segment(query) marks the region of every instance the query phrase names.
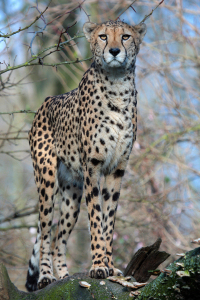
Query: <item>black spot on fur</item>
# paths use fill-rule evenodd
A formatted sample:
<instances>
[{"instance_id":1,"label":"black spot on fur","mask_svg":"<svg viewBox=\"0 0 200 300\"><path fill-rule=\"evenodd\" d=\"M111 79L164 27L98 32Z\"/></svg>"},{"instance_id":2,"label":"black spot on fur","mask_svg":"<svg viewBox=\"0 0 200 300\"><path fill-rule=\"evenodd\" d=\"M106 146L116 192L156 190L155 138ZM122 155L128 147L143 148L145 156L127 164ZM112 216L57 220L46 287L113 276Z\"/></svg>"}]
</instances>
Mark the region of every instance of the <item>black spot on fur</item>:
<instances>
[{"instance_id":1,"label":"black spot on fur","mask_svg":"<svg viewBox=\"0 0 200 300\"><path fill-rule=\"evenodd\" d=\"M120 193L119 192L115 192L113 195L112 199L114 200L112 201L117 201L119 199Z\"/></svg>"},{"instance_id":2,"label":"black spot on fur","mask_svg":"<svg viewBox=\"0 0 200 300\"><path fill-rule=\"evenodd\" d=\"M117 169L114 174L114 178L116 179L116 178L124 176L124 172L126 171L118 169Z\"/></svg>"},{"instance_id":3,"label":"black spot on fur","mask_svg":"<svg viewBox=\"0 0 200 300\"><path fill-rule=\"evenodd\" d=\"M97 197L99 193L99 189L96 187L94 187L93 190L93 195Z\"/></svg>"},{"instance_id":4,"label":"black spot on fur","mask_svg":"<svg viewBox=\"0 0 200 300\"><path fill-rule=\"evenodd\" d=\"M97 166L100 162L101 164L101 161L97 159L93 158L92 160L91 158L91 163L95 166Z\"/></svg>"}]
</instances>

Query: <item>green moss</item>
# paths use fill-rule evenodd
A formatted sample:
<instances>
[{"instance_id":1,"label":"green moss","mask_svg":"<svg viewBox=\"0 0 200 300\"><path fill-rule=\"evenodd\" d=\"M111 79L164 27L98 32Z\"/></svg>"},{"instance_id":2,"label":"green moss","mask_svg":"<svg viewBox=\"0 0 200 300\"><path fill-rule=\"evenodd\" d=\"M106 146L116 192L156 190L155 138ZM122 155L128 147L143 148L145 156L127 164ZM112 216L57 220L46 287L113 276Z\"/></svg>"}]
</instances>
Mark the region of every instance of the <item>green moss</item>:
<instances>
[{"instance_id":1,"label":"green moss","mask_svg":"<svg viewBox=\"0 0 200 300\"><path fill-rule=\"evenodd\" d=\"M165 273L160 274L156 279L142 289L142 294L136 299L139 300L151 299L156 300L163 300L170 299L168 300L179 299L183 299L192 300L199 299L200 287L198 281L200 278L200 247L186 253L185 256L180 258L176 261L168 266L167 268L173 272L169 275ZM179 276L176 271L184 271L185 273L183 277ZM182 266L176 264L181 262Z\"/></svg>"},{"instance_id":2,"label":"green moss","mask_svg":"<svg viewBox=\"0 0 200 300\"><path fill-rule=\"evenodd\" d=\"M6 299L15 300L87 300L93 299L106 300L112 299L125 300L132 299L129 295L131 291L117 283L112 282L104 279L105 285L100 284L101 280L89 278L86 274L75 274L69 278L58 281L41 290L31 293L20 292L11 282L7 273L6 268L2 265L0 265L0 283L3 288L1 291ZM187 253L184 257L180 258L169 266L166 268L172 271L168 276L166 273L161 273L156 279L140 290L141 294L133 299L142 300L172 300L176 299L187 300L199 300L200 290L200 247ZM85 288L80 286L79 281L86 281L91 285L90 288ZM183 276L178 276L177 271L184 271Z\"/></svg>"}]
</instances>

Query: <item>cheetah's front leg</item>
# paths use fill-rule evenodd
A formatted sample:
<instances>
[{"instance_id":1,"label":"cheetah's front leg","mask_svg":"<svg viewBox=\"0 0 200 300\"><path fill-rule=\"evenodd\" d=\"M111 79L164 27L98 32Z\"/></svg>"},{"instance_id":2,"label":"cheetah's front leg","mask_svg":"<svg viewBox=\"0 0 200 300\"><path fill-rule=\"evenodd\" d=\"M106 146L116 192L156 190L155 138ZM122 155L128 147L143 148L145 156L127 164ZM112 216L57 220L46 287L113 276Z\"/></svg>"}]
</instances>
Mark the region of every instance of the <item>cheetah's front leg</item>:
<instances>
[{"instance_id":1,"label":"cheetah's front leg","mask_svg":"<svg viewBox=\"0 0 200 300\"><path fill-rule=\"evenodd\" d=\"M108 277L109 273L106 255L106 248L105 241L103 235L102 215L101 198L100 188L99 184L100 182L100 178L99 173L97 167L95 170L94 166L88 166L87 171L84 172L85 190L85 194L88 211L88 216L90 224L91 243L92 261L92 266L90 270L90 277L95 278L101 278L103 279Z\"/></svg>"},{"instance_id":2,"label":"cheetah's front leg","mask_svg":"<svg viewBox=\"0 0 200 300\"><path fill-rule=\"evenodd\" d=\"M104 237L106 244L106 254L108 262L109 270L109 275L112 276L118 276L123 275L121 271L118 269L114 268L113 261L112 253L113 251L113 235L115 222L115 218L116 214L118 201L120 194L121 184L122 178L124 174L126 165L128 163L124 162L119 164L117 168L109 175L106 176L104 186L102 191L103 199L103 231Z\"/></svg>"}]
</instances>

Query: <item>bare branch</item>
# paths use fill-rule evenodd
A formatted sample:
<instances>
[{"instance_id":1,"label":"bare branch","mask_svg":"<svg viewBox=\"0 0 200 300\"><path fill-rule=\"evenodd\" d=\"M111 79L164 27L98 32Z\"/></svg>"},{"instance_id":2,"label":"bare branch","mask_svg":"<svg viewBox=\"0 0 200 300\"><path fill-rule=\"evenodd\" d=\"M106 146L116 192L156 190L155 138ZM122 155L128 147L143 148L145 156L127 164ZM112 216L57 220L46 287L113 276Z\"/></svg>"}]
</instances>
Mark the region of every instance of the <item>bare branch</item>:
<instances>
[{"instance_id":1,"label":"bare branch","mask_svg":"<svg viewBox=\"0 0 200 300\"><path fill-rule=\"evenodd\" d=\"M0 136L0 140L25 140L29 138L27 137L13 137L1 138Z\"/></svg>"},{"instance_id":2,"label":"bare branch","mask_svg":"<svg viewBox=\"0 0 200 300\"><path fill-rule=\"evenodd\" d=\"M39 65L41 65L41 62L40 60L36 63L32 63L32 61L36 60L38 58L39 60L41 55L41 54L49 50L50 49L57 47L57 44L54 45L49 47L41 51L36 55L32 55L34 56L29 60L26 62L16 66L11 67L9 66L5 69L1 71L0 70L0 75L9 71L17 69L24 67ZM92 59L92 57L90 57L85 59L79 60L77 57L77 59L73 61L57 63L53 64L45 64L43 63L42 65L46 66L50 66L55 67L59 65L72 64L81 62L86 61ZM85 36L83 35L81 36L76 36L72 38L71 39L64 42L60 43L60 48L64 45L68 44L69 43L73 40L77 38L80 38Z\"/></svg>"},{"instance_id":3,"label":"bare branch","mask_svg":"<svg viewBox=\"0 0 200 300\"><path fill-rule=\"evenodd\" d=\"M19 135L21 133L28 133L28 130L17 130L17 131L2 133L0 133L0 135L6 135L6 136L11 134L15 134Z\"/></svg>"},{"instance_id":4,"label":"bare branch","mask_svg":"<svg viewBox=\"0 0 200 300\"><path fill-rule=\"evenodd\" d=\"M0 224L11 221L15 219L25 217L33 214L38 213L38 207L36 206L34 207L30 207L19 210L12 213L8 216L2 219L0 219Z\"/></svg>"},{"instance_id":5,"label":"bare branch","mask_svg":"<svg viewBox=\"0 0 200 300\"><path fill-rule=\"evenodd\" d=\"M16 31L9 34L0 34L0 37L6 38L10 38L10 36L11 36L25 30L29 28L39 19L40 19L40 18L49 7L49 6L52 1L53 0L50 0L49 4L47 6L44 10L44 11L41 12L40 15L38 15L32 23L25 27L21 29L20 27L17 31Z\"/></svg>"},{"instance_id":6,"label":"bare branch","mask_svg":"<svg viewBox=\"0 0 200 300\"><path fill-rule=\"evenodd\" d=\"M21 113L34 113L35 115L36 111L26 110L18 110L20 111L6 112L0 112L0 115L11 115Z\"/></svg>"},{"instance_id":7,"label":"bare branch","mask_svg":"<svg viewBox=\"0 0 200 300\"><path fill-rule=\"evenodd\" d=\"M140 156L139 159L137 156L137 162L136 167L137 167L147 154L159 144L163 141L170 142L168 141L173 141L174 143L177 139L179 140L181 136L187 133L189 133L195 131L199 131L200 129L200 125L198 124L195 126L189 127L182 131L176 132L174 133L170 133L162 135L159 139L155 141L148 147L145 150Z\"/></svg>"},{"instance_id":8,"label":"bare branch","mask_svg":"<svg viewBox=\"0 0 200 300\"><path fill-rule=\"evenodd\" d=\"M58 16L46 24L48 25L55 21L56 20L64 15L72 13L72 12L78 8L82 7L80 6L86 1L84 0L80 3L80 4L73 9L62 14Z\"/></svg>"},{"instance_id":9,"label":"bare branch","mask_svg":"<svg viewBox=\"0 0 200 300\"><path fill-rule=\"evenodd\" d=\"M121 13L120 14L115 20L119 19L121 15L125 13L131 6L133 10L135 11L133 7L132 6L137 0L134 0L125 10Z\"/></svg>"},{"instance_id":10,"label":"bare branch","mask_svg":"<svg viewBox=\"0 0 200 300\"><path fill-rule=\"evenodd\" d=\"M37 224L33 225L27 225L23 224L25 225L15 225L7 227L2 227L0 228L0 232L5 231L16 229L22 229L26 228L29 229L34 227L37 228Z\"/></svg>"},{"instance_id":11,"label":"bare branch","mask_svg":"<svg viewBox=\"0 0 200 300\"><path fill-rule=\"evenodd\" d=\"M165 0L161 0L163 1L159 2L159 4L153 9L152 10L148 15L145 15L144 19L138 24L140 24L145 22L153 13L157 7L161 5L164 1Z\"/></svg>"},{"instance_id":12,"label":"bare branch","mask_svg":"<svg viewBox=\"0 0 200 300\"><path fill-rule=\"evenodd\" d=\"M26 159L30 154L30 151L28 150L16 150L14 151L0 151L0 154L5 154L9 156L18 161L22 161ZM12 155L16 153L29 153L29 155L20 159L14 156L15 155Z\"/></svg>"},{"instance_id":13,"label":"bare branch","mask_svg":"<svg viewBox=\"0 0 200 300\"><path fill-rule=\"evenodd\" d=\"M51 63L43 63L42 65L45 66L49 66L56 67L60 65L65 65L77 63L81 63L81 62L89 60L93 58L92 56L90 57L85 59L81 59L81 61L78 57L76 60L67 62L67 61L59 63L49 64ZM41 63L42 62L37 62L39 63L26 63L13 67L10 68L11 71L12 70L19 69L19 68L32 66L41 65ZM10 70L4 70L6 71L3 72L2 70L1 74L5 73L6 72Z\"/></svg>"},{"instance_id":14,"label":"bare branch","mask_svg":"<svg viewBox=\"0 0 200 300\"><path fill-rule=\"evenodd\" d=\"M90 15L89 14L87 14L86 10L83 8L82 4L83 2L81 3L79 7L80 7L80 10L82 9L86 15L87 16L88 20L90 22ZM85 2L85 1L84 1Z\"/></svg>"}]
</instances>

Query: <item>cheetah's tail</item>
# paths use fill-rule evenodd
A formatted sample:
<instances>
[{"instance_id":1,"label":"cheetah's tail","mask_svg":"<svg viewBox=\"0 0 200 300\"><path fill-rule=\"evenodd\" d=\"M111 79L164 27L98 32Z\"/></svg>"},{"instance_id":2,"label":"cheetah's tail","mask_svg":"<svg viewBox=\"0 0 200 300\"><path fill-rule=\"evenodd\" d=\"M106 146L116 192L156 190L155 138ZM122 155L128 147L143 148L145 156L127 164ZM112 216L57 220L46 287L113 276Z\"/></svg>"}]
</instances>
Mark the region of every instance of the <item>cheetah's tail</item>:
<instances>
[{"instance_id":1,"label":"cheetah's tail","mask_svg":"<svg viewBox=\"0 0 200 300\"><path fill-rule=\"evenodd\" d=\"M26 282L25 286L29 292L33 292L33 291L37 290L37 284L39 276L39 267L40 251L41 235L41 231L40 222L38 222L38 232L35 244L33 250L32 255L29 261L29 267L28 269Z\"/></svg>"}]
</instances>

